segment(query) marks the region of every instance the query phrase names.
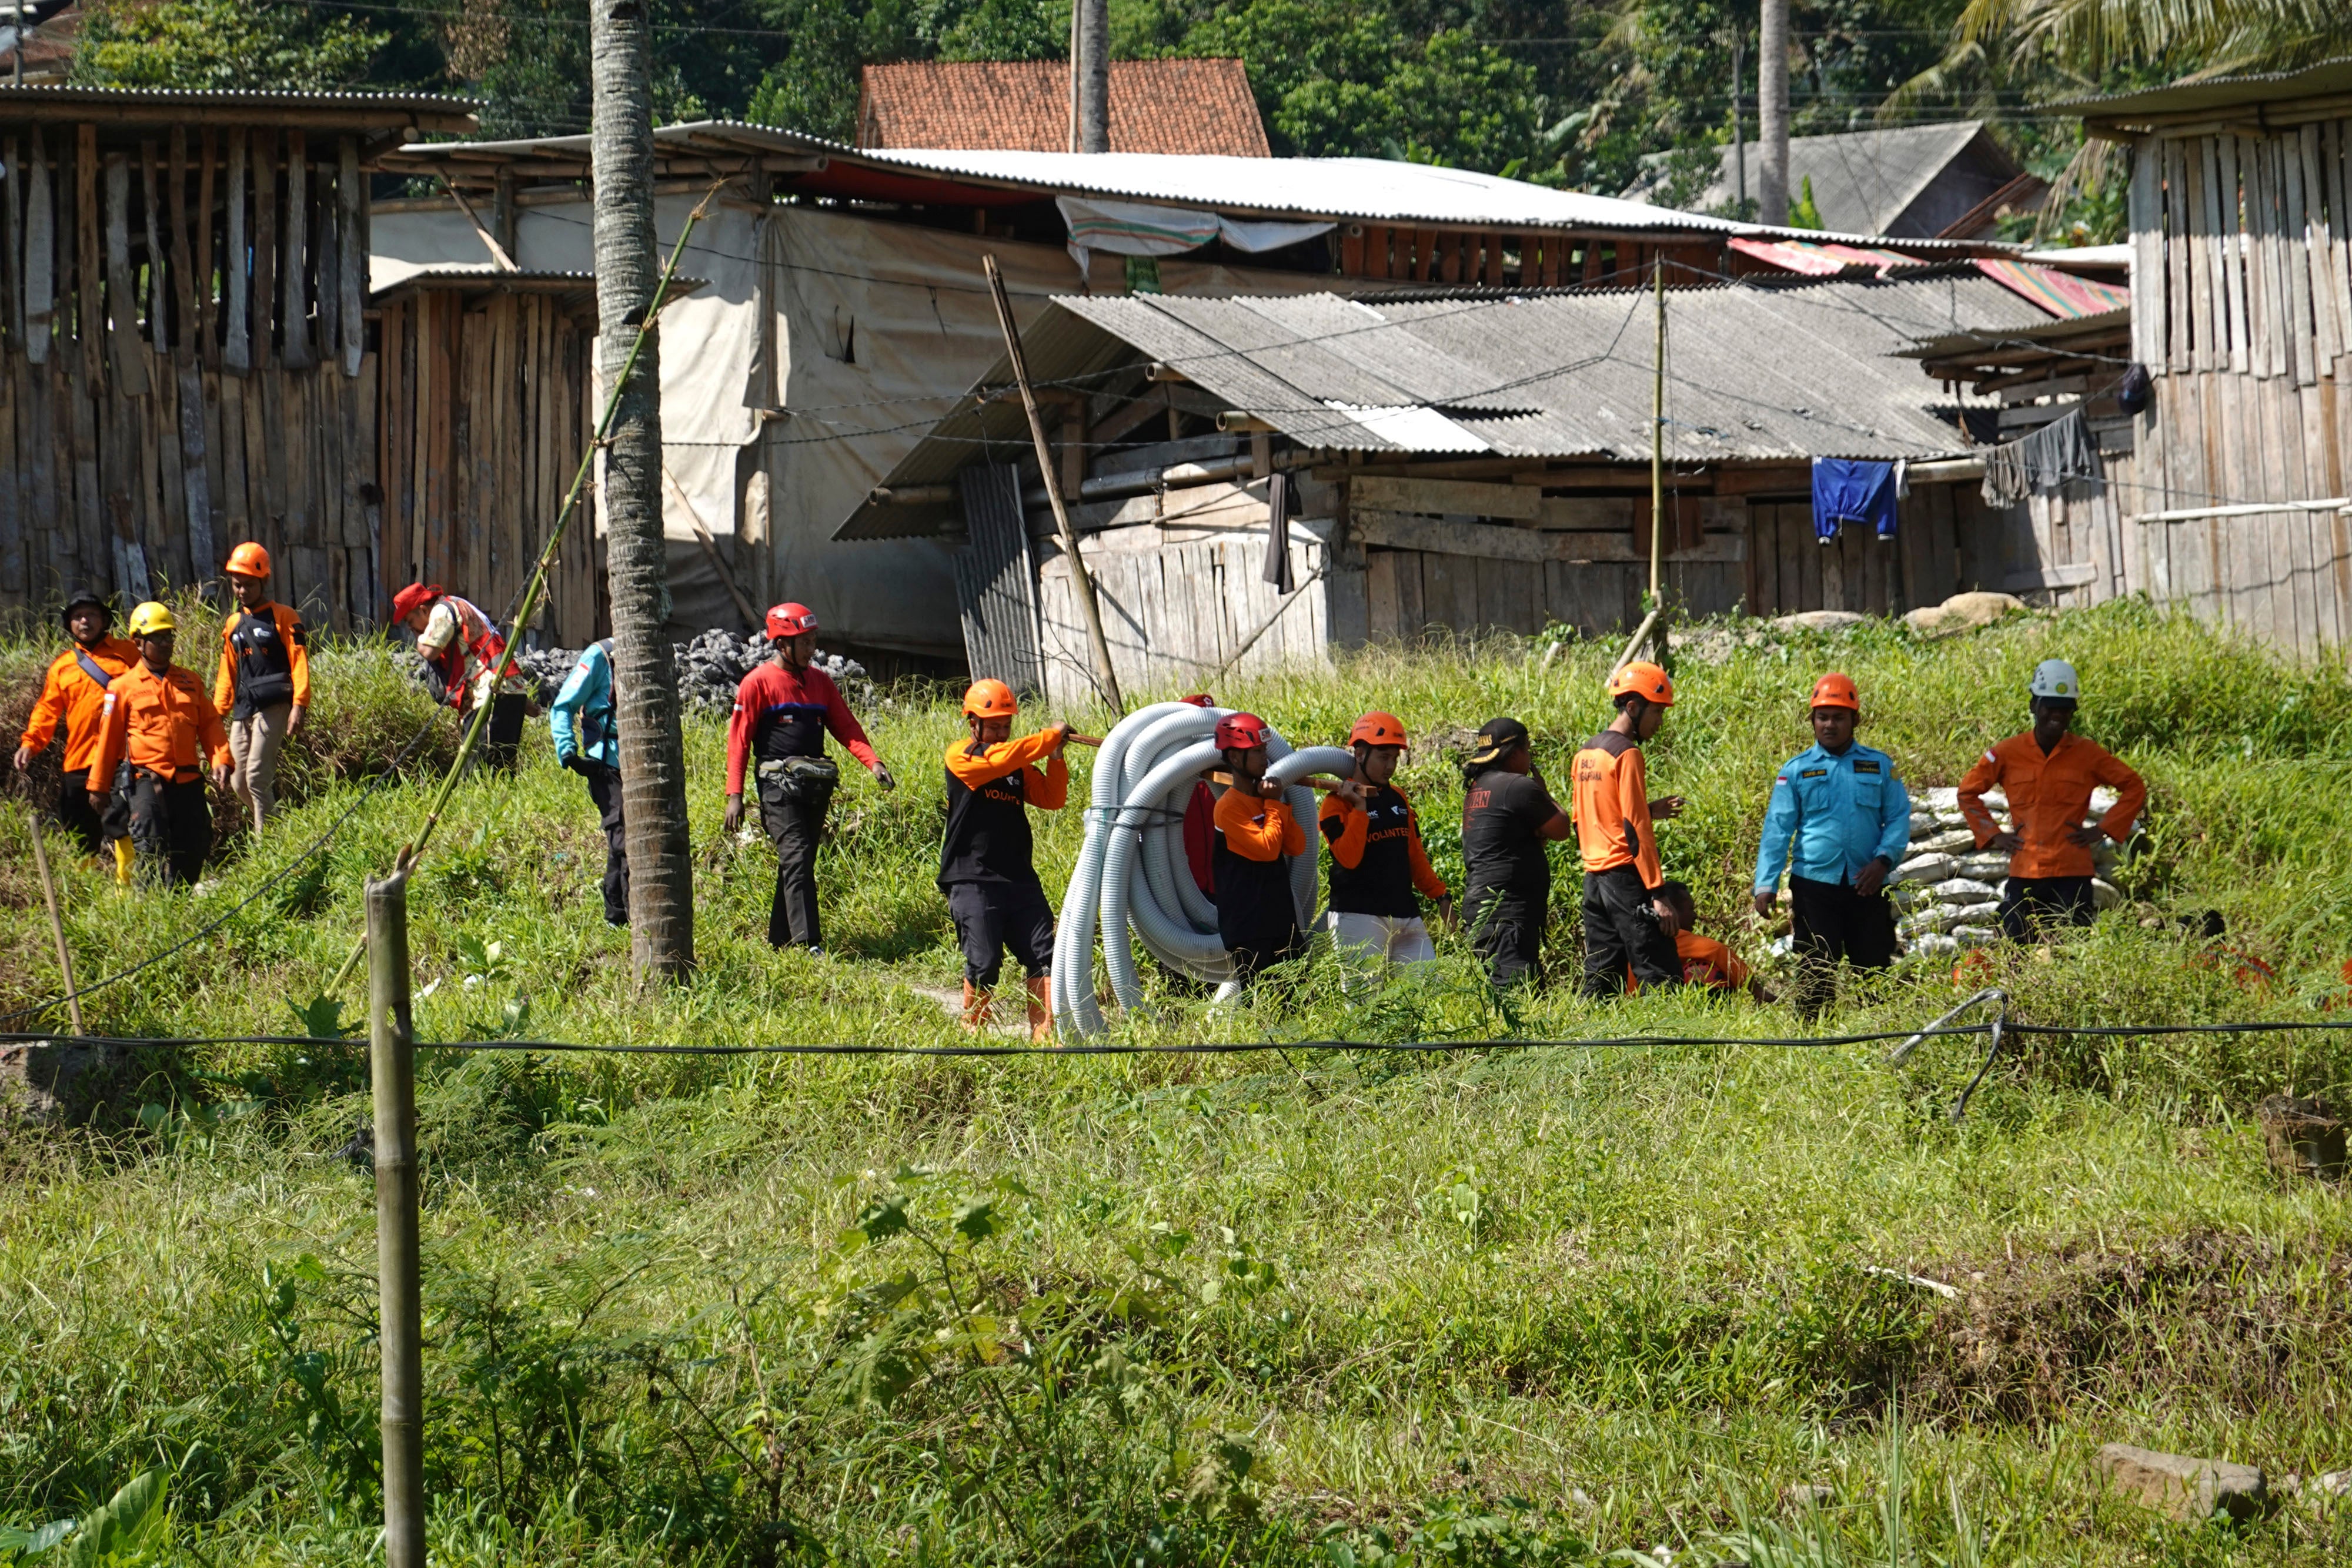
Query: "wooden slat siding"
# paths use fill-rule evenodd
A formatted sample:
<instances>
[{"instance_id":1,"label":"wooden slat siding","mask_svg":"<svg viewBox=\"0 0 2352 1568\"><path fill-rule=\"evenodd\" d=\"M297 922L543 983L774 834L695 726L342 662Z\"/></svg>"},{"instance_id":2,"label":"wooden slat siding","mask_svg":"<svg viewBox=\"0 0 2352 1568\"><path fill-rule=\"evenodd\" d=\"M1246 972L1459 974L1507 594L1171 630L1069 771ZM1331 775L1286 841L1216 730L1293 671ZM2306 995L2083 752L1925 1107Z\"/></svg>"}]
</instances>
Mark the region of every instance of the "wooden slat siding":
<instances>
[{"instance_id":1,"label":"wooden slat siding","mask_svg":"<svg viewBox=\"0 0 2352 1568\"><path fill-rule=\"evenodd\" d=\"M2131 171L2126 194L2127 220L2132 238L2132 270L2134 358L2159 376L2166 370L2163 342L2165 262L2160 213L2161 143L2150 137L2137 141L2131 152Z\"/></svg>"},{"instance_id":2,"label":"wooden slat siding","mask_svg":"<svg viewBox=\"0 0 2352 1568\"><path fill-rule=\"evenodd\" d=\"M1375 549L1366 551L1367 639L1375 643L1401 641L1404 637L1398 595L1397 552Z\"/></svg>"},{"instance_id":3,"label":"wooden slat siding","mask_svg":"<svg viewBox=\"0 0 2352 1568\"><path fill-rule=\"evenodd\" d=\"M194 254L195 268L193 279L198 309L194 326L200 365L208 371L219 369L215 290L221 273L215 250L213 217L216 190L216 171L220 156L220 134L215 127L204 127L198 146L197 181Z\"/></svg>"},{"instance_id":4,"label":"wooden slat siding","mask_svg":"<svg viewBox=\"0 0 2352 1568\"><path fill-rule=\"evenodd\" d=\"M2241 196L2244 208L2244 226L2242 243L2249 324L2249 373L2258 378L2276 374L2273 361L2273 289L2270 286L2271 250L2266 237L2268 231L2264 210L2267 190L2259 142L2252 138L2235 136L2242 181Z\"/></svg>"},{"instance_id":5,"label":"wooden slat siding","mask_svg":"<svg viewBox=\"0 0 2352 1568\"><path fill-rule=\"evenodd\" d=\"M1365 242L1362 225L1346 225L1341 227L1339 245L1339 269L1343 276L1364 277Z\"/></svg>"},{"instance_id":6,"label":"wooden slat siding","mask_svg":"<svg viewBox=\"0 0 2352 1568\"><path fill-rule=\"evenodd\" d=\"M1415 232L1416 261L1414 277L1420 281L1431 281L1436 279L1441 262L1441 246L1444 236L1441 231L1421 228Z\"/></svg>"},{"instance_id":7,"label":"wooden slat siding","mask_svg":"<svg viewBox=\"0 0 2352 1568\"><path fill-rule=\"evenodd\" d=\"M5 336L6 352L22 354L25 337L25 298L22 286L23 216L26 169L18 154L19 140L14 133L0 134L0 336Z\"/></svg>"},{"instance_id":8,"label":"wooden slat siding","mask_svg":"<svg viewBox=\"0 0 2352 1568\"><path fill-rule=\"evenodd\" d=\"M2300 512L2292 517L2297 533L2303 573L2299 601L2308 601L2310 614L2303 642L2304 651L2315 653L2339 637L2335 622L2328 531L2324 517ZM2305 498L2336 493L2324 488L2328 476L2326 460L2330 411L2322 390L2332 390L2332 378L2325 378L2304 389L2299 400L2303 429L2302 452ZM2324 268L2324 257L2317 257L2318 267Z\"/></svg>"},{"instance_id":9,"label":"wooden slat siding","mask_svg":"<svg viewBox=\"0 0 2352 1568\"><path fill-rule=\"evenodd\" d=\"M2332 122L2338 154L2331 161L2336 178L2335 208L2337 217L2334 232L2336 243L2333 263L2336 277L2339 308L2344 312L2346 353L2352 356L2352 119ZM2352 372L2338 366L2338 380Z\"/></svg>"},{"instance_id":10,"label":"wooden slat siding","mask_svg":"<svg viewBox=\"0 0 2352 1568\"><path fill-rule=\"evenodd\" d=\"M2179 242L2189 248L2190 286L2193 292L2192 328L2194 334L2192 362L2200 372L2214 368L2216 341L2213 303L2218 290L2210 250L2217 225L2217 208L2207 170L2203 141L2177 144L2185 160L2187 188L2185 233Z\"/></svg>"},{"instance_id":11,"label":"wooden slat siding","mask_svg":"<svg viewBox=\"0 0 2352 1568\"><path fill-rule=\"evenodd\" d=\"M1427 623L1423 576L1423 557L1419 552L1400 551L1393 554L1397 600L1398 638L1405 642L1419 642Z\"/></svg>"},{"instance_id":12,"label":"wooden slat siding","mask_svg":"<svg viewBox=\"0 0 2352 1568\"><path fill-rule=\"evenodd\" d=\"M2279 248L2289 314L2288 347L2294 376L2298 384L2309 385L2315 377L2316 369L2309 268L2307 263L2308 234L2305 198L2305 174L2299 138L2290 135L2273 140L2281 177L2284 210Z\"/></svg>"},{"instance_id":13,"label":"wooden slat siding","mask_svg":"<svg viewBox=\"0 0 2352 1568\"><path fill-rule=\"evenodd\" d=\"M315 317L313 345L315 362L331 364L339 361L341 334L340 247L337 223L338 203L333 185L335 169L331 163L312 167L304 183L312 210L307 225L310 238L308 268Z\"/></svg>"},{"instance_id":14,"label":"wooden slat siding","mask_svg":"<svg viewBox=\"0 0 2352 1568\"><path fill-rule=\"evenodd\" d=\"M1489 287L1501 287L1505 281L1504 235L1496 231L1485 235L1486 254L1484 277Z\"/></svg>"},{"instance_id":15,"label":"wooden slat siding","mask_svg":"<svg viewBox=\"0 0 2352 1568\"><path fill-rule=\"evenodd\" d=\"M2287 278L2289 246L2286 232L2285 162L2277 139L2267 137L2261 139L2259 163L2264 188L2263 217L2264 225L2265 287L2270 303L2269 318L2273 337L2272 375L2291 377L2295 374L2295 338L2297 330L2294 293Z\"/></svg>"},{"instance_id":16,"label":"wooden slat siding","mask_svg":"<svg viewBox=\"0 0 2352 1568\"><path fill-rule=\"evenodd\" d=\"M307 369L318 361L310 320L309 270L311 261L310 172L305 132L295 128L286 132L284 193L280 230L281 247L278 268L280 288L278 320L281 361L289 369Z\"/></svg>"},{"instance_id":17,"label":"wooden slat siding","mask_svg":"<svg viewBox=\"0 0 2352 1568\"><path fill-rule=\"evenodd\" d=\"M147 278L141 298L141 313L144 318L144 342L159 352L168 351L170 341L169 316L164 296L169 284L165 264L159 209L162 181L156 144L152 139L142 142L141 158L132 170L134 190L131 217L137 225L134 257L144 262ZM138 270L134 262L134 289Z\"/></svg>"},{"instance_id":18,"label":"wooden slat siding","mask_svg":"<svg viewBox=\"0 0 2352 1568\"><path fill-rule=\"evenodd\" d=\"M0 358L0 366L11 373L0 378L0 603L16 606L23 604L26 591L25 520L20 494L21 460L18 454L17 428L17 388L22 378L13 373L19 358L12 351Z\"/></svg>"},{"instance_id":19,"label":"wooden slat siding","mask_svg":"<svg viewBox=\"0 0 2352 1568\"><path fill-rule=\"evenodd\" d=\"M253 340L250 350L251 367L257 370L278 362L279 310L278 285L278 139L276 131L257 128L250 134L252 223L249 318Z\"/></svg>"},{"instance_id":20,"label":"wooden slat siding","mask_svg":"<svg viewBox=\"0 0 2352 1568\"><path fill-rule=\"evenodd\" d=\"M406 339L404 321L407 301L394 298L384 303L379 314L379 351L374 360L378 485L381 491L374 588L379 600L405 580L407 514L402 502L404 455L400 434L407 399L400 379Z\"/></svg>"},{"instance_id":21,"label":"wooden slat siding","mask_svg":"<svg viewBox=\"0 0 2352 1568\"><path fill-rule=\"evenodd\" d=\"M74 339L82 361L79 367L84 383L94 393L106 385L106 370L98 328L106 319L101 305L100 164L94 124L78 127L72 163L75 307Z\"/></svg>"},{"instance_id":22,"label":"wooden slat siding","mask_svg":"<svg viewBox=\"0 0 2352 1568\"><path fill-rule=\"evenodd\" d=\"M114 153L107 156L104 170L104 274L106 302L90 319L105 323L105 352L111 383L121 395L141 398L149 394L139 334L138 292L130 253L131 168L127 154Z\"/></svg>"},{"instance_id":23,"label":"wooden slat siding","mask_svg":"<svg viewBox=\"0 0 2352 1568\"><path fill-rule=\"evenodd\" d=\"M2235 373L2245 374L2249 368L2245 280L2246 246L2236 138L2230 136L2212 136L2200 139L2214 174L2213 200L2218 208L2216 228L2219 243L2225 320L2221 329L2228 343L2228 367Z\"/></svg>"},{"instance_id":24,"label":"wooden slat siding","mask_svg":"<svg viewBox=\"0 0 2352 1568\"><path fill-rule=\"evenodd\" d=\"M226 196L223 285L224 333L220 359L225 369L240 375L250 370L253 361L250 301L251 284L247 235L248 189L252 164L247 131L233 127L226 136L227 172Z\"/></svg>"},{"instance_id":25,"label":"wooden slat siding","mask_svg":"<svg viewBox=\"0 0 2352 1568\"><path fill-rule=\"evenodd\" d=\"M2179 141L2160 142L2161 170L2159 220L2167 277L2164 332L2167 366L2174 374L2188 371L2191 364L2191 307L2187 273L2187 246L2184 235L2185 199L2185 162Z\"/></svg>"},{"instance_id":26,"label":"wooden slat siding","mask_svg":"<svg viewBox=\"0 0 2352 1568\"><path fill-rule=\"evenodd\" d=\"M2314 261L2314 286L2326 298L2333 322L2333 343L2323 365L2323 377L2340 373L2333 361L2352 350L2352 266L2347 265L2347 229L2352 229L2352 209L2347 209L2343 184L2347 152L2342 121L2329 120L2319 128L2318 174L2327 216L2320 240L2321 253Z\"/></svg>"},{"instance_id":27,"label":"wooden slat siding","mask_svg":"<svg viewBox=\"0 0 2352 1568\"><path fill-rule=\"evenodd\" d=\"M341 351L343 373L347 379L359 377L365 347L364 310L368 249L365 229L365 196L356 140L347 135L339 141L336 185L341 262L337 282L341 335Z\"/></svg>"},{"instance_id":28,"label":"wooden slat siding","mask_svg":"<svg viewBox=\"0 0 2352 1568\"><path fill-rule=\"evenodd\" d=\"M25 181L24 219L20 251L23 260L21 285L25 355L31 365L46 365L49 361L55 289L55 213L49 164L45 155L41 128L37 122L32 128L28 142L30 164Z\"/></svg>"},{"instance_id":29,"label":"wooden slat siding","mask_svg":"<svg viewBox=\"0 0 2352 1568\"><path fill-rule=\"evenodd\" d=\"M2311 295L2314 337L2314 381L2331 373L2343 341L2343 328L2338 314L2328 256L2331 248L2331 204L2327 195L2334 179L2324 176L2320 159L2322 126L2315 122L2302 126L2298 140L2305 193L2304 253L2298 260Z\"/></svg>"}]
</instances>

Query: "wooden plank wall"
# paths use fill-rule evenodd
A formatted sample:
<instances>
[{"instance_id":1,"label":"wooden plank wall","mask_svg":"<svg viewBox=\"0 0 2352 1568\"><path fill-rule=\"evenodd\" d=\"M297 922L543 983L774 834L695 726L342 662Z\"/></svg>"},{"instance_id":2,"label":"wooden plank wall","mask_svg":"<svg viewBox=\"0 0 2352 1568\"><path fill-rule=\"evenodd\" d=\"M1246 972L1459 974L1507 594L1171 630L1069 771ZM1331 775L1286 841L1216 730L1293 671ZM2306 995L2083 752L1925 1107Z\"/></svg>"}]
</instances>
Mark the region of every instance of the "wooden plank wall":
<instances>
[{"instance_id":1,"label":"wooden plank wall","mask_svg":"<svg viewBox=\"0 0 2352 1568\"><path fill-rule=\"evenodd\" d=\"M501 617L516 601L555 523L593 421L587 396L593 328L550 295L475 287L423 287L394 292L382 307L379 398L383 412L383 596L412 580L441 583ZM601 635L608 622L603 571L592 518L584 507L567 531L551 576L548 612L537 624L556 645L576 647Z\"/></svg>"},{"instance_id":2,"label":"wooden plank wall","mask_svg":"<svg viewBox=\"0 0 2352 1568\"><path fill-rule=\"evenodd\" d=\"M216 577L230 546L252 538L272 551L278 597L300 605L314 622L342 628L376 616L375 408L362 310L367 255L366 194L355 141L268 129L175 129L167 136L127 144L96 125L21 120L0 123L0 607L39 607L84 584L132 601Z\"/></svg>"},{"instance_id":3,"label":"wooden plank wall","mask_svg":"<svg viewBox=\"0 0 2352 1568\"><path fill-rule=\"evenodd\" d=\"M2155 375L2156 397L2137 422L2137 452L2121 486L2119 591L2145 591L2304 654L2342 656L2352 648L2352 520L2331 509L2150 522L2147 513L2245 503L2314 500L2352 494L2346 455L2352 435L2352 118L2288 105L2266 107L2263 125L2219 131L2210 126L2146 137L2136 144L2129 204L2134 246L2134 355Z\"/></svg>"}]
</instances>

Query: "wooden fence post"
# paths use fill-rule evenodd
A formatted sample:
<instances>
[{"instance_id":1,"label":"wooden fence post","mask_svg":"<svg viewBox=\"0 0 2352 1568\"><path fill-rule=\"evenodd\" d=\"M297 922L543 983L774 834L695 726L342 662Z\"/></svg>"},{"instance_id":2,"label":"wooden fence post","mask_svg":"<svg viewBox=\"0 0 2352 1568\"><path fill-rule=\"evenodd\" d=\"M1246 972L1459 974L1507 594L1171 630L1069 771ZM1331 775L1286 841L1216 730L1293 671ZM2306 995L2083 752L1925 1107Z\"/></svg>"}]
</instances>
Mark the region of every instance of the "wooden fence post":
<instances>
[{"instance_id":1,"label":"wooden fence post","mask_svg":"<svg viewBox=\"0 0 2352 1568\"><path fill-rule=\"evenodd\" d=\"M379 1250L380 1331L382 1366L381 1432L384 1510L385 1568L425 1568L418 1221L419 1198L415 1157L415 1057L406 921L406 871L370 883L365 894L370 965L370 1036Z\"/></svg>"}]
</instances>

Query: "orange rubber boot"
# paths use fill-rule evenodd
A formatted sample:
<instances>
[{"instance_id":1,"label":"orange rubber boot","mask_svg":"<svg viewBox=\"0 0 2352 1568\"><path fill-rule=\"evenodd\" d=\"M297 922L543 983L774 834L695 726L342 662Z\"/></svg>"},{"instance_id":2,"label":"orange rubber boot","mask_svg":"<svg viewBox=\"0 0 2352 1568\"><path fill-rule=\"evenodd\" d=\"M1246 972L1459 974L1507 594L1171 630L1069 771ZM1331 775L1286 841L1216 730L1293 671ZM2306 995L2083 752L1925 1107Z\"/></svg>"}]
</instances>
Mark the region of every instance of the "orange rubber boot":
<instances>
[{"instance_id":1,"label":"orange rubber boot","mask_svg":"<svg viewBox=\"0 0 2352 1568\"><path fill-rule=\"evenodd\" d=\"M967 978L962 987L963 1007L961 1021L967 1032L978 1032L988 1019L992 1005L992 993L986 989L975 988Z\"/></svg>"},{"instance_id":2,"label":"orange rubber boot","mask_svg":"<svg viewBox=\"0 0 2352 1568\"><path fill-rule=\"evenodd\" d=\"M1050 977L1045 976L1031 976L1026 978L1027 1002L1027 1019L1032 1042L1042 1041L1049 1038L1054 1030L1050 998Z\"/></svg>"}]
</instances>

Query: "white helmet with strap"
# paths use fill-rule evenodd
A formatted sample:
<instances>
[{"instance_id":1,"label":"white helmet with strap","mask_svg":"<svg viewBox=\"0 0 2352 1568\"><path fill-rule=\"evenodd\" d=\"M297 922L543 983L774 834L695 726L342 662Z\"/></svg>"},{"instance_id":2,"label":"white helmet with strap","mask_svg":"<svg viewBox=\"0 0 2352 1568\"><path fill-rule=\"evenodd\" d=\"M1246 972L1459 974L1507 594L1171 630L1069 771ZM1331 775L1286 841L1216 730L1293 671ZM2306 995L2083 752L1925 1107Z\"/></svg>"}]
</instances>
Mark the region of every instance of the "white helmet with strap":
<instances>
[{"instance_id":1,"label":"white helmet with strap","mask_svg":"<svg viewBox=\"0 0 2352 1568\"><path fill-rule=\"evenodd\" d=\"M2080 684L2076 670L2071 663L2058 658L2042 661L2036 668L2030 687L2031 695L2036 698L2053 698L2074 702L2080 699Z\"/></svg>"}]
</instances>

